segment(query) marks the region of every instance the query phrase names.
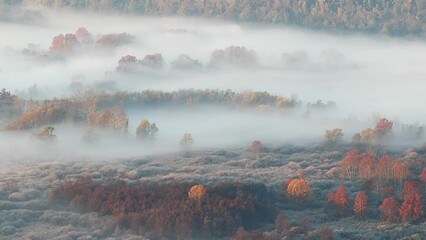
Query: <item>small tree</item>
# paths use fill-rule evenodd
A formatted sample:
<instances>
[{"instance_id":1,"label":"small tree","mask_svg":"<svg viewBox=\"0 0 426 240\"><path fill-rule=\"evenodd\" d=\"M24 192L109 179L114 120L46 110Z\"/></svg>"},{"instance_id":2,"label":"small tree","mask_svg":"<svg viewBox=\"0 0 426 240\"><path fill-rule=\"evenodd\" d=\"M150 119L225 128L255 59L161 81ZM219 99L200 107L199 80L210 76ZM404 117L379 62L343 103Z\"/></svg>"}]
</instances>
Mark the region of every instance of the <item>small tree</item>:
<instances>
[{"instance_id":1,"label":"small tree","mask_svg":"<svg viewBox=\"0 0 426 240\"><path fill-rule=\"evenodd\" d=\"M288 196L293 199L300 200L306 199L312 195L312 192L309 184L307 180L303 179L292 179L288 185L287 190L287 196Z\"/></svg>"},{"instance_id":2,"label":"small tree","mask_svg":"<svg viewBox=\"0 0 426 240\"><path fill-rule=\"evenodd\" d=\"M361 155L359 151L357 150L352 150L348 152L347 152L345 157L341 160L340 164L342 171L342 175L350 180L354 179L354 177L358 175L359 167L360 167Z\"/></svg>"},{"instance_id":3,"label":"small tree","mask_svg":"<svg viewBox=\"0 0 426 240\"><path fill-rule=\"evenodd\" d=\"M410 172L407 165L404 163L400 161L396 161L393 163L392 170L392 178L397 182L401 184L402 184L402 182L408 178L410 174Z\"/></svg>"},{"instance_id":4,"label":"small tree","mask_svg":"<svg viewBox=\"0 0 426 240\"><path fill-rule=\"evenodd\" d=\"M255 159L259 159L260 153L262 149L262 143L259 141L255 140L255 142L254 140L251 146L251 151L253 156L255 156Z\"/></svg>"},{"instance_id":5,"label":"small tree","mask_svg":"<svg viewBox=\"0 0 426 240\"><path fill-rule=\"evenodd\" d=\"M325 145L331 147L331 146L335 146L342 141L343 134L342 129L336 128L337 129L327 130L326 129L325 136Z\"/></svg>"},{"instance_id":6,"label":"small tree","mask_svg":"<svg viewBox=\"0 0 426 240\"><path fill-rule=\"evenodd\" d=\"M289 233L290 229L290 223L286 216L282 213L279 213L277 217L275 222L275 226L276 230L280 237L284 237L285 236Z\"/></svg>"},{"instance_id":7,"label":"small tree","mask_svg":"<svg viewBox=\"0 0 426 240\"><path fill-rule=\"evenodd\" d=\"M53 134L53 132L55 128L49 125L45 127L44 127L42 131L41 131L37 134L37 138L44 141L54 141L56 139L56 135Z\"/></svg>"},{"instance_id":8,"label":"small tree","mask_svg":"<svg viewBox=\"0 0 426 240\"><path fill-rule=\"evenodd\" d=\"M398 222L400 218L399 208L399 204L397 200L393 197L389 197L385 199L384 199L382 203L379 208L383 219L388 222Z\"/></svg>"},{"instance_id":9,"label":"small tree","mask_svg":"<svg viewBox=\"0 0 426 240\"><path fill-rule=\"evenodd\" d=\"M193 142L193 138L191 134L189 133L184 133L184 134L181 139L180 142L181 145L184 146L188 146L192 144L193 144L194 140Z\"/></svg>"},{"instance_id":10,"label":"small tree","mask_svg":"<svg viewBox=\"0 0 426 240\"><path fill-rule=\"evenodd\" d=\"M367 212L367 197L365 193L364 192L360 192L356 195L354 203L354 212L356 216L360 218L364 218L366 216Z\"/></svg>"},{"instance_id":11,"label":"small tree","mask_svg":"<svg viewBox=\"0 0 426 240\"><path fill-rule=\"evenodd\" d=\"M141 139L154 139L158 132L158 128L156 124L157 123L151 123L146 119L142 119L136 131L136 136Z\"/></svg>"},{"instance_id":12,"label":"small tree","mask_svg":"<svg viewBox=\"0 0 426 240\"><path fill-rule=\"evenodd\" d=\"M346 189L342 186L340 186L336 191L334 195L334 202L338 212L341 216L346 215L349 209L349 204L350 204L348 195L347 194Z\"/></svg>"},{"instance_id":13,"label":"small tree","mask_svg":"<svg viewBox=\"0 0 426 240\"><path fill-rule=\"evenodd\" d=\"M189 199L199 201L203 198L207 191L205 187L202 185L195 185L191 187L188 193L188 197Z\"/></svg>"}]
</instances>

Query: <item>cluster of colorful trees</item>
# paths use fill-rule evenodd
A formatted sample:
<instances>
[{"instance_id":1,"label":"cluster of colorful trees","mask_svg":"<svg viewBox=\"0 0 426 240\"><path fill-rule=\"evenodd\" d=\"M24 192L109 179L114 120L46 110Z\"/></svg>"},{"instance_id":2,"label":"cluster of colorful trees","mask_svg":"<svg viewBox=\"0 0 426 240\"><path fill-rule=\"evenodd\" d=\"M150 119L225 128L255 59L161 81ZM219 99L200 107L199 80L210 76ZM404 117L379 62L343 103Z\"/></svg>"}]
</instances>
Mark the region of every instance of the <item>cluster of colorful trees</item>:
<instances>
[{"instance_id":1,"label":"cluster of colorful trees","mask_svg":"<svg viewBox=\"0 0 426 240\"><path fill-rule=\"evenodd\" d=\"M247 0L161 0L154 1L148 0L121 1L105 0L86 1L82 0L59 0L55 1L42 1L41 4L56 8L69 8L108 12L121 12L148 15L170 15L203 16L234 20L279 23L284 23L305 26L313 28L355 30L359 31L374 32L396 35L417 35L425 33L426 11L426 2L417 0L392 1L372 0L359 0L355 1L333 0L326 1L318 0L303 1L295 0L259 0L255 1ZM24 3L35 2L40 5L40 1L32 0ZM16 4L25 2L20 0L14 3Z\"/></svg>"},{"instance_id":2,"label":"cluster of colorful trees","mask_svg":"<svg viewBox=\"0 0 426 240\"><path fill-rule=\"evenodd\" d=\"M374 153L370 152L362 154L357 150L350 150L340 163L343 178L353 181L357 179L363 181L363 188L365 192L360 192L355 199L354 208L354 213L358 216L365 216L367 211L367 194L370 194L373 189L376 193L376 203L383 199L379 209L383 218L387 221L395 222L401 220L410 222L414 222L420 219L424 216L423 199L426 195L424 187L426 187L426 168L423 164L401 159L395 159L388 155L383 155L377 160ZM338 191L329 193L328 205L343 215L348 213L349 205L349 199L344 188L339 186ZM419 167L423 168L417 181L415 172L417 172ZM398 200L398 196L402 196L402 206ZM423 190L420 186L424 185Z\"/></svg>"},{"instance_id":3,"label":"cluster of colorful trees","mask_svg":"<svg viewBox=\"0 0 426 240\"><path fill-rule=\"evenodd\" d=\"M73 52L77 48L81 46L86 46L94 43L98 46L107 47L114 47L130 43L134 40L134 36L130 35L126 33L118 33L120 34L113 33L99 36L95 41L92 34L88 32L86 28L81 27L74 33L60 34L54 37L53 37L50 49L50 53L61 54Z\"/></svg>"},{"instance_id":4,"label":"cluster of colorful trees","mask_svg":"<svg viewBox=\"0 0 426 240\"><path fill-rule=\"evenodd\" d=\"M393 122L385 118L379 118L374 129L368 128L364 129L361 133L357 133L352 137L352 141L353 145L358 147L360 148L364 145L371 145L385 143L389 138L392 130L393 124Z\"/></svg>"},{"instance_id":5,"label":"cluster of colorful trees","mask_svg":"<svg viewBox=\"0 0 426 240\"><path fill-rule=\"evenodd\" d=\"M65 203L73 209L81 211L92 211L107 215L113 215L112 220L107 223L107 228L113 230L117 227L132 228L138 233L158 238L177 239L214 239L233 235L240 226L251 231L264 223L273 221L276 214L271 201L270 193L263 184L224 183L204 186L197 184L181 183L159 184L146 184L128 185L122 182L114 181L108 182L105 186L91 179L78 179L80 180L66 182L55 188L50 192L48 197L50 204L59 203Z\"/></svg>"}]
</instances>

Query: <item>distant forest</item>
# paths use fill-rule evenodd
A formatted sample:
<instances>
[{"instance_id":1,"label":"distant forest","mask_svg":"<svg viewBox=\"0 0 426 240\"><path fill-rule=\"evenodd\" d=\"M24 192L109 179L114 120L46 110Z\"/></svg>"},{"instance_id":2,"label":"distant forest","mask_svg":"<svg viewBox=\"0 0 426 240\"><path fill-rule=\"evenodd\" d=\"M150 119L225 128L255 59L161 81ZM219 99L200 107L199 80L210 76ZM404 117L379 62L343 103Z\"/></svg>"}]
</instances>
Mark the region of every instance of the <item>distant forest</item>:
<instances>
[{"instance_id":1,"label":"distant forest","mask_svg":"<svg viewBox=\"0 0 426 240\"><path fill-rule=\"evenodd\" d=\"M420 0L127 0L44 0L0 0L0 7L2 2L13 4L21 4L32 6L40 4L46 6L56 8L71 8L81 10L87 10L103 12L114 12L138 14L152 16L150 15L171 16L175 15L182 16L194 16L211 17L221 19L254 22L279 23L332 30L348 30L404 36L423 36L426 31L426 1Z\"/></svg>"}]
</instances>

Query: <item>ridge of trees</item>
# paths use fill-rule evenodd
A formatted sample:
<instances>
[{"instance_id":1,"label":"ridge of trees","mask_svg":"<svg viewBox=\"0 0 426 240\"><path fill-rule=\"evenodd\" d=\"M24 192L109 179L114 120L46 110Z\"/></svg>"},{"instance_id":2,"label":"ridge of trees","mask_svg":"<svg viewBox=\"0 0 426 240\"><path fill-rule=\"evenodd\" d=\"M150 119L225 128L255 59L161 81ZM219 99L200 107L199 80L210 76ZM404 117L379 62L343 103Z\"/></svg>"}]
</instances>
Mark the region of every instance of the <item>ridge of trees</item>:
<instances>
[{"instance_id":1,"label":"ridge of trees","mask_svg":"<svg viewBox=\"0 0 426 240\"><path fill-rule=\"evenodd\" d=\"M242 21L272 23L282 23L303 26L318 29L359 31L397 35L424 35L426 28L426 2L418 0L385 1L379 0L358 0L354 1L334 0L327 1L317 0L300 1L296 0L259 0L255 1L249 0L162 0L155 1L147 0L122 1L104 0L68 0L46 1L32 0L28 1L18 0L14 4L40 4L47 7L108 12L117 12L144 15L175 16L197 16Z\"/></svg>"}]
</instances>

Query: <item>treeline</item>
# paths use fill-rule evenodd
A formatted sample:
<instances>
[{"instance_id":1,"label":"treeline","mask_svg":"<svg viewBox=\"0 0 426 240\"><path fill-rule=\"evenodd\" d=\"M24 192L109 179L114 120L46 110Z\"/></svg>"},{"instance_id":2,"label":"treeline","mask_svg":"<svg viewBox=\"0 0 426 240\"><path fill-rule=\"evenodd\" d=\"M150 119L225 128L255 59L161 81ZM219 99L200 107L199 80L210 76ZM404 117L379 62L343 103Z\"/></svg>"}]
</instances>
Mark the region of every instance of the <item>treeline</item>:
<instances>
[{"instance_id":1,"label":"treeline","mask_svg":"<svg viewBox=\"0 0 426 240\"><path fill-rule=\"evenodd\" d=\"M104 186L92 179L82 179L72 182L66 182L52 190L49 195L49 203L66 203L74 210L98 212L107 215L113 215L112 219L107 224L106 228L112 231L117 227L133 229L136 233L147 235L154 239L216 239L234 234L240 226L251 231L265 223L274 221L275 213L274 206L270 200L270 193L263 184L235 183L225 183L209 186L197 185L185 183L155 184L140 184L131 186L121 182L113 181Z\"/></svg>"},{"instance_id":2,"label":"treeline","mask_svg":"<svg viewBox=\"0 0 426 240\"><path fill-rule=\"evenodd\" d=\"M71 98L46 100L42 101L21 101L19 105L20 113L6 128L10 130L20 130L43 126L47 124L55 124L64 122L83 123L87 123L89 126L127 131L128 119L124 111L125 108L143 108L166 107L195 107L198 105L224 106L232 108L253 108L257 109L270 108L293 108L298 106L301 102L295 97L288 98L272 95L266 92L243 91L239 93L228 90L214 90L208 89L202 90L188 89L168 92L149 90L145 90L141 92L121 92L111 93L87 91ZM11 102L7 104L15 104Z\"/></svg>"},{"instance_id":3,"label":"treeline","mask_svg":"<svg viewBox=\"0 0 426 240\"><path fill-rule=\"evenodd\" d=\"M356 0L352 1L340 0L331 0L327 1L319 0L204 0L136 0L130 1L96 0L91 1L81 0L33 0L25 1L19 0L14 3L39 4L55 8L71 8L75 9L105 12L116 12L146 15L160 15L164 16L177 15L211 17L223 19L244 21L274 23L283 23L304 26L312 28L320 28L332 30L350 30L398 35L420 35L426 32L426 2L421 0L402 0L398 1L372 0Z\"/></svg>"}]
</instances>

